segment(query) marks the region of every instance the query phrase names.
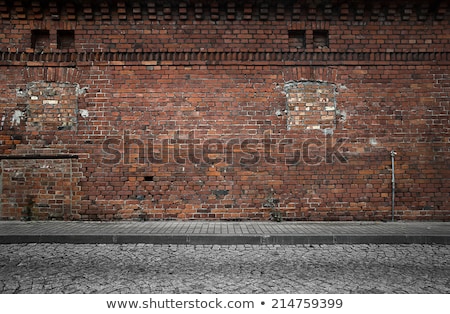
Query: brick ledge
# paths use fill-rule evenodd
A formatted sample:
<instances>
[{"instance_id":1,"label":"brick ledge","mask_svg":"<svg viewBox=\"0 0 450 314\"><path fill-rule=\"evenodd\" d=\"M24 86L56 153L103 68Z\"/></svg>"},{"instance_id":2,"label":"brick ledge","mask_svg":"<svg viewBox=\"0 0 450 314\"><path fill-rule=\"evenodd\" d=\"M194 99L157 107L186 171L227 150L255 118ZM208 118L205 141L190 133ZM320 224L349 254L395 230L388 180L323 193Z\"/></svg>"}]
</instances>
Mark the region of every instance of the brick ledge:
<instances>
[{"instance_id":1,"label":"brick ledge","mask_svg":"<svg viewBox=\"0 0 450 314\"><path fill-rule=\"evenodd\" d=\"M34 66L63 67L73 67L93 64L98 65L141 65L146 66L169 65L234 65L238 64L261 65L271 64L276 65L387 65L411 63L449 65L450 61L450 52L302 52L280 51L235 51L231 52L221 51L182 51L178 52L170 51L138 52L121 51L115 52L51 52L43 53L21 52L0 52L0 65Z\"/></svg>"}]
</instances>

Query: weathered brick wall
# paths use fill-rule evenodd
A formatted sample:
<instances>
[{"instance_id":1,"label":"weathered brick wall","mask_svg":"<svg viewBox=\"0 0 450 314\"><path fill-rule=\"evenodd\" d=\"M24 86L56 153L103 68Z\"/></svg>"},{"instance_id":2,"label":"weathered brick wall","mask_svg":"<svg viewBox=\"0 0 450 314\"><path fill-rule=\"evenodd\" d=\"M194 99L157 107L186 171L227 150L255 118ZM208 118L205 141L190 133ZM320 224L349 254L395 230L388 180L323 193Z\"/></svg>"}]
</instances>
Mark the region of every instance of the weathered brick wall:
<instances>
[{"instance_id":1,"label":"weathered brick wall","mask_svg":"<svg viewBox=\"0 0 450 314\"><path fill-rule=\"evenodd\" d=\"M1 199L3 217L13 217L25 219L60 219L69 218L80 209L79 203L80 199L78 183L81 173L76 172L76 166L70 159L64 160L60 159L34 160L3 160L1 165L2 175L1 179L3 183Z\"/></svg>"},{"instance_id":2,"label":"weathered brick wall","mask_svg":"<svg viewBox=\"0 0 450 314\"><path fill-rule=\"evenodd\" d=\"M378 220L391 218L391 150L397 151L395 219L430 219L449 220L449 153L450 39L449 35L450 9L448 1L428 3L405 1L378 3L359 1L295 1L213 2L191 1L155 2L151 1L85 2L81 5L55 2L0 1L0 123L1 156L45 156L53 158L75 154L78 159L2 160L0 216L5 219L28 217L42 219L194 219L268 219L274 216L305 220Z\"/></svg>"}]
</instances>

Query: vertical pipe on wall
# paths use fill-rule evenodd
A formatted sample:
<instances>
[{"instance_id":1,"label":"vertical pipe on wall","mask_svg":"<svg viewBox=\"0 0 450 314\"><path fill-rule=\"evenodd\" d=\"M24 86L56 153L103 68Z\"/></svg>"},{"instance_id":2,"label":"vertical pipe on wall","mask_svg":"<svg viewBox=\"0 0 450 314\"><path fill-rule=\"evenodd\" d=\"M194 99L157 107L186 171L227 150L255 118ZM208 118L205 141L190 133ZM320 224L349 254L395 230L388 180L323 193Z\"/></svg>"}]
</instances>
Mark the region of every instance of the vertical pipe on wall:
<instances>
[{"instance_id":1,"label":"vertical pipe on wall","mask_svg":"<svg viewBox=\"0 0 450 314\"><path fill-rule=\"evenodd\" d=\"M394 220L395 202L395 156L398 154L393 150L390 152L392 168L391 166L392 172L392 198L391 203L392 209L391 216L393 222Z\"/></svg>"}]
</instances>

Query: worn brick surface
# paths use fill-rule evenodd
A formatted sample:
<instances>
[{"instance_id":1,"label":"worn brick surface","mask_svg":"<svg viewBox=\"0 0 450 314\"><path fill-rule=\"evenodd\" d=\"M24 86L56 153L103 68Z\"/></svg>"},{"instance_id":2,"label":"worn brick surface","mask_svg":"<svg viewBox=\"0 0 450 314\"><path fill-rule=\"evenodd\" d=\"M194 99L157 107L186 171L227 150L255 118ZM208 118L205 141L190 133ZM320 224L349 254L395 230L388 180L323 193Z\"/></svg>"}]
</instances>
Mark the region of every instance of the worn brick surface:
<instances>
[{"instance_id":1,"label":"worn brick surface","mask_svg":"<svg viewBox=\"0 0 450 314\"><path fill-rule=\"evenodd\" d=\"M450 19L449 2L442 0L426 6L421 1L398 1L376 3L365 1L255 1L237 2L123 1L110 6L87 1L81 6L70 1L57 7L38 2L0 1L0 152L2 156L71 154L79 156L71 168L76 177L69 192L71 211L55 207L54 213L65 212L64 219L267 219L274 217L297 220L372 220L391 219L391 150L396 150L396 219L449 220L449 128L450 58L448 29ZM2 203L0 215L4 219L20 219L24 210L23 196L10 193L17 182L2 172ZM37 190L35 204L41 204L49 192L39 192L41 185L31 180L26 190ZM60 183L49 170L40 174L51 186ZM23 163L23 173L32 173L33 162ZM50 214L33 216L42 220L56 215Z\"/></svg>"}]
</instances>

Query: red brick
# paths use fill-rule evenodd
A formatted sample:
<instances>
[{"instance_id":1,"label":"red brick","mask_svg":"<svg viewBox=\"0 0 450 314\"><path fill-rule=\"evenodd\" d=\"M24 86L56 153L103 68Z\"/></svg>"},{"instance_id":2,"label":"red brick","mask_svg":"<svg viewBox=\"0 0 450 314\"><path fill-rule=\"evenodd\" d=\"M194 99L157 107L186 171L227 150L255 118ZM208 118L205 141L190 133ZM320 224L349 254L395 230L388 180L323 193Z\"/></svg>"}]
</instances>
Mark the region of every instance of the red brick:
<instances>
[{"instance_id":1,"label":"red brick","mask_svg":"<svg viewBox=\"0 0 450 314\"><path fill-rule=\"evenodd\" d=\"M202 5L200 0L169 7L158 1L137 5L123 1L114 7L102 8L86 2L81 10L74 10L72 4L61 4L59 21L48 27L50 43L41 55L31 48L31 30L41 25L46 6L36 6L33 15L9 6L0 6L0 100L0 138L2 155L79 154L80 160L49 161L46 169L37 161L2 161L2 182L0 218L20 219L27 205L25 195L33 195L41 206L33 205L35 219L45 219L62 212L64 219L238 219L268 219L273 206L288 220L371 220L390 219L391 174L389 152L396 149L397 219L450 219L448 165L449 139L448 98L450 94L449 57L449 11L438 2L426 15L405 0L392 1L385 17L381 6L354 6L346 3L312 6L316 1L294 6L292 14L285 6L270 7L255 0L242 5ZM57 30L75 30L75 48L68 52L57 51ZM289 31L305 31L306 49L299 49L289 46ZM314 47L314 33L328 31L328 48ZM212 149L207 157L202 143L220 143L219 151ZM135 142L124 148L124 139L142 141L143 151ZM297 91L286 89L289 81L302 87ZM24 181L7 170L24 173ZM265 141L269 133L272 140L269 146ZM328 151L334 147L340 152Z\"/></svg>"}]
</instances>

